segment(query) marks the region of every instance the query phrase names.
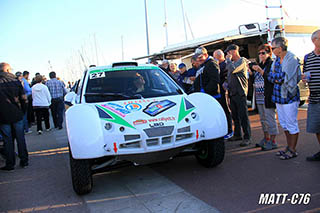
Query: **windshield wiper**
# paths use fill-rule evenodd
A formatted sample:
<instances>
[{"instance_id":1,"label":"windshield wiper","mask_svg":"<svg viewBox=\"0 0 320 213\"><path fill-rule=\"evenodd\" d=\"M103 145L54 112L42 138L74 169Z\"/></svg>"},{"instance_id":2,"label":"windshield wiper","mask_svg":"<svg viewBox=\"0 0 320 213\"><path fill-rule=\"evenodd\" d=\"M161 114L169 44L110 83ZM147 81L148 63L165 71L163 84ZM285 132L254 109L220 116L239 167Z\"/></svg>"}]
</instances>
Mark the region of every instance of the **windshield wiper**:
<instances>
[{"instance_id":1,"label":"windshield wiper","mask_svg":"<svg viewBox=\"0 0 320 213\"><path fill-rule=\"evenodd\" d=\"M132 95L133 96L123 94L121 93L85 93L84 96L104 96L102 97L106 96L119 97L131 99L132 98L139 98L139 99L143 98L140 94Z\"/></svg>"}]
</instances>

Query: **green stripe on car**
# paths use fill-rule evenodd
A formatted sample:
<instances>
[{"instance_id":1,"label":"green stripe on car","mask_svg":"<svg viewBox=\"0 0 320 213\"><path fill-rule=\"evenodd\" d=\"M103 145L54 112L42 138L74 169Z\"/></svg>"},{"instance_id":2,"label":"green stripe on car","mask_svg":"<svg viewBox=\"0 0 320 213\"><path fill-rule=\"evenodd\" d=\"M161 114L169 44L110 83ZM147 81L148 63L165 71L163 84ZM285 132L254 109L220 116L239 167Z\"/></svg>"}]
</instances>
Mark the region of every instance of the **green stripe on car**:
<instances>
[{"instance_id":1,"label":"green stripe on car","mask_svg":"<svg viewBox=\"0 0 320 213\"><path fill-rule=\"evenodd\" d=\"M98 105L95 105L98 107L103 110L110 115L113 119L103 118L100 119L104 120L121 125L131 128L136 129L136 128L132 126L132 125L122 118L115 113L110 110L107 109Z\"/></svg>"},{"instance_id":2,"label":"green stripe on car","mask_svg":"<svg viewBox=\"0 0 320 213\"><path fill-rule=\"evenodd\" d=\"M104 72L119 71L134 70L140 70L155 69L160 69L156 67L150 67L144 66L146 67L122 67L110 68L95 70L90 71L90 74L95 73Z\"/></svg>"},{"instance_id":3,"label":"green stripe on car","mask_svg":"<svg viewBox=\"0 0 320 213\"><path fill-rule=\"evenodd\" d=\"M182 98L181 101L179 113L178 119L178 123L180 123L180 121L184 119L189 113L195 109L195 107L191 108L187 110L186 109L185 98Z\"/></svg>"}]
</instances>

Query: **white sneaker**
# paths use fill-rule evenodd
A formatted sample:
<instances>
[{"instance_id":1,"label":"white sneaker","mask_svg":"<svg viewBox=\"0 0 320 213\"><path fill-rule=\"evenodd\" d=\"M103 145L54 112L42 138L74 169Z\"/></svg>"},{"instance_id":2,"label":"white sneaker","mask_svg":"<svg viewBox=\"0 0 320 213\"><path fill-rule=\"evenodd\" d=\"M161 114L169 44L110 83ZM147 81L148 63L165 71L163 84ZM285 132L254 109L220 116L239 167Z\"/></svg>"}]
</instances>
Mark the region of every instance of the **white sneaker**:
<instances>
[{"instance_id":1,"label":"white sneaker","mask_svg":"<svg viewBox=\"0 0 320 213\"><path fill-rule=\"evenodd\" d=\"M45 130L48 132L51 131L51 128Z\"/></svg>"},{"instance_id":2,"label":"white sneaker","mask_svg":"<svg viewBox=\"0 0 320 213\"><path fill-rule=\"evenodd\" d=\"M26 134L31 134L33 132L30 130L26 132L24 133Z\"/></svg>"},{"instance_id":3,"label":"white sneaker","mask_svg":"<svg viewBox=\"0 0 320 213\"><path fill-rule=\"evenodd\" d=\"M40 129L38 132L38 135L41 135L42 133L42 131Z\"/></svg>"}]
</instances>

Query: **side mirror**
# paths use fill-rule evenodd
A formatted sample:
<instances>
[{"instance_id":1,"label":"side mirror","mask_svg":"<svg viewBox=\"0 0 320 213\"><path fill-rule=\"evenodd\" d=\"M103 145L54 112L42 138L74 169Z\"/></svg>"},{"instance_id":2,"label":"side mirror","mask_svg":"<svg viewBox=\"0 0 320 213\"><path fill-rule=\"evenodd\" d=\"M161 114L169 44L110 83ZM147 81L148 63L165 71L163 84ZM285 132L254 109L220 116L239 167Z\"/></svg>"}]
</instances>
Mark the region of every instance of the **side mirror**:
<instances>
[{"instance_id":1,"label":"side mirror","mask_svg":"<svg viewBox=\"0 0 320 213\"><path fill-rule=\"evenodd\" d=\"M65 107L66 110L70 107L74 105L75 103L76 98L77 94L76 93L72 91L65 95L64 99Z\"/></svg>"}]
</instances>

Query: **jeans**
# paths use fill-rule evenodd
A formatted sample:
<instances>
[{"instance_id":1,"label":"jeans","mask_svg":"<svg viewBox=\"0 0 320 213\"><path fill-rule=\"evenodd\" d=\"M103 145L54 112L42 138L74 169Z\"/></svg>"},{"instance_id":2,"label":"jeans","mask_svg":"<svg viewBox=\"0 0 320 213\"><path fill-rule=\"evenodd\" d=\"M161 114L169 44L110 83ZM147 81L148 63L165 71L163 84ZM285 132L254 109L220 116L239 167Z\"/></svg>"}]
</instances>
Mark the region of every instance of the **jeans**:
<instances>
[{"instance_id":1,"label":"jeans","mask_svg":"<svg viewBox=\"0 0 320 213\"><path fill-rule=\"evenodd\" d=\"M63 99L62 97L60 98L53 98L51 101L51 106L50 106L53 119L54 127L57 128L62 128L63 119L64 105Z\"/></svg>"},{"instance_id":2,"label":"jeans","mask_svg":"<svg viewBox=\"0 0 320 213\"><path fill-rule=\"evenodd\" d=\"M28 154L27 147L25 141L23 124L23 120L21 120L17 122L12 124L0 124L0 131L3 137L4 141L4 147L6 158L6 166L9 167L14 167L15 165L15 146L13 138L16 138L18 150L18 155L20 159L20 163L24 163L24 164L28 163ZM15 135L13 135L13 132L15 132Z\"/></svg>"},{"instance_id":3,"label":"jeans","mask_svg":"<svg viewBox=\"0 0 320 213\"><path fill-rule=\"evenodd\" d=\"M249 122L247 103L246 101L247 99L245 95L243 96L236 95L230 97L231 101L230 105L232 117L235 126L234 135L237 136L241 136L241 126L244 134L244 139L251 139L251 133L250 120Z\"/></svg>"},{"instance_id":4,"label":"jeans","mask_svg":"<svg viewBox=\"0 0 320 213\"><path fill-rule=\"evenodd\" d=\"M23 117L23 121L24 129L25 132L29 132L29 125L27 117L27 112L26 112Z\"/></svg>"},{"instance_id":5,"label":"jeans","mask_svg":"<svg viewBox=\"0 0 320 213\"><path fill-rule=\"evenodd\" d=\"M49 113L48 108L35 108L34 110L36 115L37 127L37 131L42 130L40 131L44 130L42 128L42 119L44 119L45 123L45 127L46 129L50 129L49 117Z\"/></svg>"}]
</instances>

